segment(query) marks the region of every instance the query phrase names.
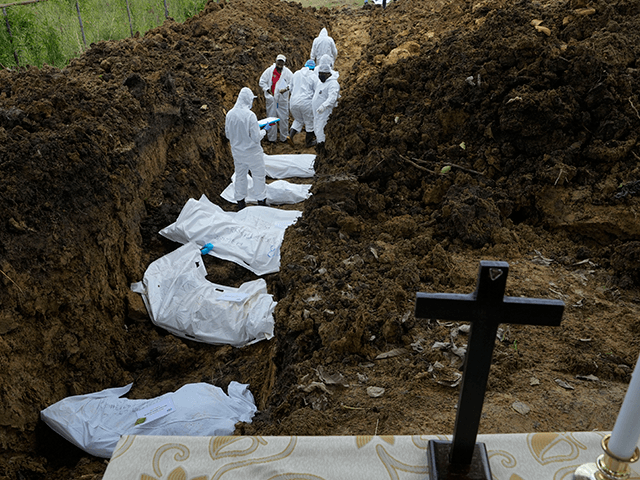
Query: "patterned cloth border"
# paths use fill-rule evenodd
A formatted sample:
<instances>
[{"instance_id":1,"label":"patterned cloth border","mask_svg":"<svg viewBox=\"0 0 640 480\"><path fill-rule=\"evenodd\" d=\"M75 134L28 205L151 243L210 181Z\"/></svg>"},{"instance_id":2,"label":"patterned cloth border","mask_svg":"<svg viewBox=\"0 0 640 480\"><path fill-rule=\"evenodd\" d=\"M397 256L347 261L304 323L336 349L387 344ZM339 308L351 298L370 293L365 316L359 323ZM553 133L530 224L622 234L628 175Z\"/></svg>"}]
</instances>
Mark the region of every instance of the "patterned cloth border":
<instances>
[{"instance_id":1,"label":"patterned cloth border","mask_svg":"<svg viewBox=\"0 0 640 480\"><path fill-rule=\"evenodd\" d=\"M428 478L427 445L430 439L451 440L450 436L423 435L419 436L282 436L275 437L225 436L210 437L158 436L122 436L106 470L103 480L260 480L369 480L374 479L415 480ZM542 433L478 435L478 441L485 443L494 480L571 480L576 467L586 463L594 463L602 452L601 441L608 432L576 432L553 433ZM629 480L640 480L637 464L633 464Z\"/></svg>"}]
</instances>

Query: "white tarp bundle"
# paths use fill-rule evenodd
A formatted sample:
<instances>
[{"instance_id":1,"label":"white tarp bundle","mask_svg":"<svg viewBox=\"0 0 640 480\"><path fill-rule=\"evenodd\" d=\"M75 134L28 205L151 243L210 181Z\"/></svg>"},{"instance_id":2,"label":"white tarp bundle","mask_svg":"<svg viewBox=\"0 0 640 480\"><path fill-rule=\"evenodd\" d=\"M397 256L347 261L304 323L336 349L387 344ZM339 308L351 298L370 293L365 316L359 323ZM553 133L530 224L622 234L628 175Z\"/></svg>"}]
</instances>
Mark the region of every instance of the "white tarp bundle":
<instances>
[{"instance_id":1,"label":"white tarp bundle","mask_svg":"<svg viewBox=\"0 0 640 480\"><path fill-rule=\"evenodd\" d=\"M215 248L208 254L222 259L232 261L248 269L257 275L262 275L277 272L280 266L280 249L286 228L295 223L303 212L295 210L284 210L261 206L250 206L238 212L226 212L218 206L210 202L203 194L199 200L189 199L183 208L176 222L161 230L160 234L169 239L182 244L192 242L202 245L211 242Z\"/></svg>"},{"instance_id":2,"label":"white tarp bundle","mask_svg":"<svg viewBox=\"0 0 640 480\"><path fill-rule=\"evenodd\" d=\"M247 385L231 381L228 387L228 396L221 388L205 383L187 384L175 392L168 393L151 400L118 398L130 391L132 384L123 387L107 389L89 394L68 397L41 411L41 418L48 426L69 441L90 454L109 459L122 435L151 435L192 436L232 435L238 421L250 423L257 409Z\"/></svg>"},{"instance_id":3,"label":"white tarp bundle","mask_svg":"<svg viewBox=\"0 0 640 480\"><path fill-rule=\"evenodd\" d=\"M146 270L143 281L131 284L131 290L141 294L152 321L156 325L163 328L180 337L196 341L213 344L227 344L237 347L272 338L274 326L273 312L276 305L271 295L267 293L266 283L263 279L247 282L236 288L215 284L206 279L207 272L202 259L200 249L195 243L191 242L153 262Z\"/></svg>"},{"instance_id":4,"label":"white tarp bundle","mask_svg":"<svg viewBox=\"0 0 640 480\"><path fill-rule=\"evenodd\" d=\"M267 193L267 203L271 205L296 204L309 198L311 194L310 191L312 185L308 184L295 184L282 180L277 180L266 185ZM230 202L235 203L235 172L231 179L231 184L221 193L221 197ZM248 181L248 194L245 200L249 203L257 203L258 200L253 191L253 181L251 176L247 175Z\"/></svg>"},{"instance_id":5,"label":"white tarp bundle","mask_svg":"<svg viewBox=\"0 0 640 480\"><path fill-rule=\"evenodd\" d=\"M316 155L312 154L265 155L264 154L266 172L267 176L273 179L300 178L309 178L313 177L315 173L314 166Z\"/></svg>"}]
</instances>

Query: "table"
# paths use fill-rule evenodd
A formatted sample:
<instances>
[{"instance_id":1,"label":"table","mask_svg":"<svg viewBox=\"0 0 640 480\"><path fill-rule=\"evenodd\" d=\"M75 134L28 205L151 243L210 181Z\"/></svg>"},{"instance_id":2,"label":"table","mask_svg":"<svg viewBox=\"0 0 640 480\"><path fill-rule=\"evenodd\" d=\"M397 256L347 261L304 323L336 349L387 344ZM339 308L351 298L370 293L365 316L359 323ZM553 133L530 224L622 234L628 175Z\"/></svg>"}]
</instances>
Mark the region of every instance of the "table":
<instances>
[{"instance_id":1,"label":"table","mask_svg":"<svg viewBox=\"0 0 640 480\"><path fill-rule=\"evenodd\" d=\"M122 436L106 470L103 480L221 480L250 479L289 480L424 479L428 476L427 454L427 442L432 439L451 440L451 436L437 435L412 436L221 436L213 437L155 436ZM575 469L582 464L594 462L602 452L600 441L608 432L550 432L538 433L478 435L478 441L486 444L494 480L572 480ZM632 464L630 480L640 480L639 464Z\"/></svg>"}]
</instances>

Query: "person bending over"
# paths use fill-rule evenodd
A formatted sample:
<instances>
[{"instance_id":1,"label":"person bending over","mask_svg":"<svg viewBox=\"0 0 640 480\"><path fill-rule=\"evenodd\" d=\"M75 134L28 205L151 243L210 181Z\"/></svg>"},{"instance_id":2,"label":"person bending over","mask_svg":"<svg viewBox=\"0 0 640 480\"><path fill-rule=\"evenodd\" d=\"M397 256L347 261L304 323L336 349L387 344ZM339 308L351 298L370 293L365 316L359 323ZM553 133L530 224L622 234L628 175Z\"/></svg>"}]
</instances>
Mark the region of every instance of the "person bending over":
<instances>
[{"instance_id":1,"label":"person bending over","mask_svg":"<svg viewBox=\"0 0 640 480\"><path fill-rule=\"evenodd\" d=\"M315 64L313 60L308 60L304 67L294 73L291 84L291 103L290 110L294 120L288 135L287 140L292 147L295 146L293 140L296 134L301 133L303 126L306 130L305 147L313 147L316 143L314 133L314 111L312 105L313 98L316 88L320 83L318 76L314 72Z\"/></svg>"}]
</instances>

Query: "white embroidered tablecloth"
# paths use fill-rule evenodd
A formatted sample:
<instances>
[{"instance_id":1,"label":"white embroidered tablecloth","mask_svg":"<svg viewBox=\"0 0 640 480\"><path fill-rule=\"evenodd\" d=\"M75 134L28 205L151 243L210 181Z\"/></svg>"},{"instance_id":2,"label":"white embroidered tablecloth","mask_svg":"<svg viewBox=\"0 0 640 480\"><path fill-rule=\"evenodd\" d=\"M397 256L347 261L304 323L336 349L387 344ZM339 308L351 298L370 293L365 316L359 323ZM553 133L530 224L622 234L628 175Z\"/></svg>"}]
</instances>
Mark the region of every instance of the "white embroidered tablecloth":
<instances>
[{"instance_id":1,"label":"white embroidered tablecloth","mask_svg":"<svg viewBox=\"0 0 640 480\"><path fill-rule=\"evenodd\" d=\"M122 436L102 480L217 480L248 479L283 480L428 479L427 444L430 439L450 440L450 436L297 436L260 437L238 436L199 437ZM606 432L576 432L572 433L542 433L479 435L478 441L486 444L493 477L496 480L571 480L576 467L586 463L593 463L602 452L600 444ZM640 480L637 464L632 464L631 480Z\"/></svg>"}]
</instances>

